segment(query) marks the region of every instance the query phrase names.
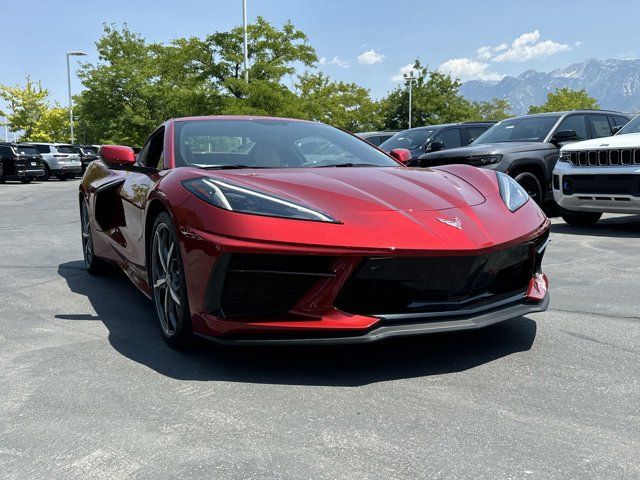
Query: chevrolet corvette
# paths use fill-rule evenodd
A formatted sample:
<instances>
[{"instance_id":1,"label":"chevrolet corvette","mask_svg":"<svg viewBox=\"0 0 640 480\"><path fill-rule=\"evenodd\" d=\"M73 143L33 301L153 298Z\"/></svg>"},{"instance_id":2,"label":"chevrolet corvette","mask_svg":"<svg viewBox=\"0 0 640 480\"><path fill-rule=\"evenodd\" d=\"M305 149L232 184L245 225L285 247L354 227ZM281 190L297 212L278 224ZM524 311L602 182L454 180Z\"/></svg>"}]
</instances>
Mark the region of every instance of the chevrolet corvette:
<instances>
[{"instance_id":1,"label":"chevrolet corvette","mask_svg":"<svg viewBox=\"0 0 640 480\"><path fill-rule=\"evenodd\" d=\"M460 164L424 169L405 167L409 151L395 150L387 154L353 135L320 123L280 118L227 116L178 118L167 121L152 133L137 156L126 146L101 146L99 159L89 165L80 184L79 201L84 259L88 273L99 274L107 264L116 264L153 303L162 335L172 347L181 348L195 335L217 342L235 344L276 343L360 343L400 336L479 328L548 308L548 282L540 267L549 237L549 220L518 184L505 174Z\"/></svg>"}]
</instances>

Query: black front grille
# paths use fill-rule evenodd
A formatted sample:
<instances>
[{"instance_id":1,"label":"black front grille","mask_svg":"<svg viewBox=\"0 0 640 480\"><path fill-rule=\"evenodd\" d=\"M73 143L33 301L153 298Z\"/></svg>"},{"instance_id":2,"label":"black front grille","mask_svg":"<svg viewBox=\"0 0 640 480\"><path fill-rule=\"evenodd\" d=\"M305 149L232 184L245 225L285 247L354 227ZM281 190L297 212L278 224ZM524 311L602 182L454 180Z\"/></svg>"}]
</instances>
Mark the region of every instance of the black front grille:
<instances>
[{"instance_id":1,"label":"black front grille","mask_svg":"<svg viewBox=\"0 0 640 480\"><path fill-rule=\"evenodd\" d=\"M319 256L242 254L232 254L228 264L220 297L219 314L226 317L264 315L272 315L289 311L321 278L335 275L330 271L331 257Z\"/></svg>"},{"instance_id":2,"label":"black front grille","mask_svg":"<svg viewBox=\"0 0 640 480\"><path fill-rule=\"evenodd\" d=\"M401 314L436 312L447 312L495 301L525 292L538 262L534 249L543 243L541 238L539 242L522 244L508 249L477 256L421 257L406 258L398 257L366 258L361 264L336 300L336 307L348 313L368 315ZM542 252L538 257L541 261Z\"/></svg>"},{"instance_id":3,"label":"black front grille","mask_svg":"<svg viewBox=\"0 0 640 480\"><path fill-rule=\"evenodd\" d=\"M625 195L640 196L640 175L622 174L614 175L565 175L562 179L562 187L563 193L567 195L582 194L609 195Z\"/></svg>"},{"instance_id":4,"label":"black front grille","mask_svg":"<svg viewBox=\"0 0 640 480\"><path fill-rule=\"evenodd\" d=\"M640 149L605 149L601 150L577 151L569 152L569 162L575 166L581 167L594 166L619 166L640 165Z\"/></svg>"}]
</instances>

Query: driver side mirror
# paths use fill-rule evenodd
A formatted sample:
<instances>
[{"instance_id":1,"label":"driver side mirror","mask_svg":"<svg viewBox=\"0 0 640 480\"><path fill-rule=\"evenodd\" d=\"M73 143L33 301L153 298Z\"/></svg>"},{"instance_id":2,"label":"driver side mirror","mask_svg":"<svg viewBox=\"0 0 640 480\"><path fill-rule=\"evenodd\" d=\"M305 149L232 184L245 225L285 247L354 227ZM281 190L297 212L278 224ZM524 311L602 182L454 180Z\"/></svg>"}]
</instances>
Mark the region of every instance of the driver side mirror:
<instances>
[{"instance_id":1,"label":"driver side mirror","mask_svg":"<svg viewBox=\"0 0 640 480\"><path fill-rule=\"evenodd\" d=\"M402 148L398 148L390 151L389 153L392 157L398 161L403 164L407 164L411 159L412 157L411 152L407 149Z\"/></svg>"},{"instance_id":2,"label":"driver side mirror","mask_svg":"<svg viewBox=\"0 0 640 480\"><path fill-rule=\"evenodd\" d=\"M617 125L619 126L614 126L611 130L611 132L610 132L612 136L619 132L623 127L622 125Z\"/></svg>"},{"instance_id":3,"label":"driver side mirror","mask_svg":"<svg viewBox=\"0 0 640 480\"><path fill-rule=\"evenodd\" d=\"M126 166L135 164L136 160L136 156L133 149L127 146L111 145L105 145L100 148L99 153L105 162L114 165Z\"/></svg>"},{"instance_id":4,"label":"driver side mirror","mask_svg":"<svg viewBox=\"0 0 640 480\"><path fill-rule=\"evenodd\" d=\"M560 130L553 135L550 142L556 144L570 141L579 140L577 133L573 130Z\"/></svg>"},{"instance_id":5,"label":"driver side mirror","mask_svg":"<svg viewBox=\"0 0 640 480\"><path fill-rule=\"evenodd\" d=\"M429 144L426 149L426 152L430 153L440 151L446 149L445 144L439 141L434 141Z\"/></svg>"}]
</instances>

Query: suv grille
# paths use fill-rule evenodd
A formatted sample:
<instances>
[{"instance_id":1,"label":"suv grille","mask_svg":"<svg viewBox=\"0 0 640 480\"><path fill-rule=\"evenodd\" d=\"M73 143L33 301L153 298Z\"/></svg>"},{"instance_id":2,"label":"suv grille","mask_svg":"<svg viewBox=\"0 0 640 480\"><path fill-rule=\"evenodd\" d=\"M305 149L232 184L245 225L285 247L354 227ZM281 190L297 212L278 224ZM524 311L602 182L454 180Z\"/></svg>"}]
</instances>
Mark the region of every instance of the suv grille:
<instances>
[{"instance_id":1,"label":"suv grille","mask_svg":"<svg viewBox=\"0 0 640 480\"><path fill-rule=\"evenodd\" d=\"M570 156L570 163L575 166L581 167L594 166L613 166L640 165L640 149L605 149L603 150L575 151L569 152Z\"/></svg>"}]
</instances>

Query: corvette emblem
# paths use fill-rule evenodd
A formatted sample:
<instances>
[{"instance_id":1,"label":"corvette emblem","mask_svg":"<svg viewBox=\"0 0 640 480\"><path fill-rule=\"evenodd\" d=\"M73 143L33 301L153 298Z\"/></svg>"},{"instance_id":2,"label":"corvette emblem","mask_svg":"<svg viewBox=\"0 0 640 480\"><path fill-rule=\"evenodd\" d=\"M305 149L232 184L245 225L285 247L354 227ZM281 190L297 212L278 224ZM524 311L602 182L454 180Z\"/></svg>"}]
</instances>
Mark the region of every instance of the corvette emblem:
<instances>
[{"instance_id":1,"label":"corvette emblem","mask_svg":"<svg viewBox=\"0 0 640 480\"><path fill-rule=\"evenodd\" d=\"M437 220L447 225L451 226L460 230L462 230L462 222L460 218L456 217L452 220L443 218L437 218Z\"/></svg>"}]
</instances>

